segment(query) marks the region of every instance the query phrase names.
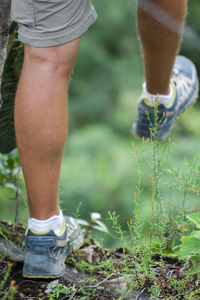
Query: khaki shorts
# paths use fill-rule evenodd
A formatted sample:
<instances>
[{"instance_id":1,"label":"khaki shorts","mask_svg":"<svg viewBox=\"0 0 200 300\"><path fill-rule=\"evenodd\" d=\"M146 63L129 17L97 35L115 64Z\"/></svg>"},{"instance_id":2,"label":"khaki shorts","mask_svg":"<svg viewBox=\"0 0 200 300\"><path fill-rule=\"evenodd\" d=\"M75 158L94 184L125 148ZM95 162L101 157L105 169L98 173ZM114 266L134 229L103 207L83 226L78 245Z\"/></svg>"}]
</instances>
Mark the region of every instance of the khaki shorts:
<instances>
[{"instance_id":1,"label":"khaki shorts","mask_svg":"<svg viewBox=\"0 0 200 300\"><path fill-rule=\"evenodd\" d=\"M19 26L18 33L18 39L22 42L31 46L38 47L49 47L67 43L79 37L95 22L97 15L95 10L90 0L12 0L11 11L11 16L13 20L17 22Z\"/></svg>"}]
</instances>

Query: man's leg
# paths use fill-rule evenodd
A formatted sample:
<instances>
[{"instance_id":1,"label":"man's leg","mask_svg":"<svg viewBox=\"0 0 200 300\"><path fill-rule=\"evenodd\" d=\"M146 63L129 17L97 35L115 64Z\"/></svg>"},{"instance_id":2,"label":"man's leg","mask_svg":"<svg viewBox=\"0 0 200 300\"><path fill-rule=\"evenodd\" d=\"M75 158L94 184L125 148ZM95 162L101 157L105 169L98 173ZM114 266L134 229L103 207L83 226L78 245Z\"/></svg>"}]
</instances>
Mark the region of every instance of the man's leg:
<instances>
[{"instance_id":1,"label":"man's leg","mask_svg":"<svg viewBox=\"0 0 200 300\"><path fill-rule=\"evenodd\" d=\"M25 52L23 68L16 95L15 110L15 123L17 143L22 167L26 184L29 204L30 216L25 237L25 251L23 273L23 277L38 278L55 278L63 275L65 268L65 259L70 250L79 247L83 241L83 236L80 228L74 219L70 217L63 217L62 212L59 208L58 197L58 186L61 163L67 131L67 89L70 76L75 61L79 46L80 39L78 38L68 43L54 47L38 48L25 45Z\"/></svg>"},{"instance_id":2,"label":"man's leg","mask_svg":"<svg viewBox=\"0 0 200 300\"><path fill-rule=\"evenodd\" d=\"M186 13L186 0L138 0L138 28L141 41L144 59L145 73L145 81L143 85L143 92L139 100L138 109L138 114L137 119L132 128L133 134L139 138L163 140L168 136L173 126L175 119L184 111L196 101L198 94L198 81L196 69L193 63L188 59L182 56L177 56L179 46ZM158 105L155 111L155 104Z\"/></svg>"},{"instance_id":3,"label":"man's leg","mask_svg":"<svg viewBox=\"0 0 200 300\"><path fill-rule=\"evenodd\" d=\"M90 0L76 0L42 1L12 0L11 16L18 24L18 38L25 46L25 54L23 68L17 92L15 106L15 123L17 142L28 195L30 215L24 240L25 250L23 272L23 277L40 278L61 277L65 269L65 260L70 251L79 248L83 241L83 234L74 217L63 216L58 204L58 186L61 162L67 130L67 88L70 76L76 57L79 46L80 38L96 20L97 14Z\"/></svg>"},{"instance_id":4,"label":"man's leg","mask_svg":"<svg viewBox=\"0 0 200 300\"><path fill-rule=\"evenodd\" d=\"M181 35L170 29L170 24L168 24L166 19L166 27L153 17L151 15L160 13L160 10L156 13L152 5L152 11L149 7L148 13L143 10L148 4L149 0L139 0L138 5L138 28L143 50L146 82L148 92L154 94L169 94L169 84L175 59L177 54L181 38ZM186 0L151 0L150 2L154 4L159 8L160 8L167 14L179 22L183 27L185 18L187 2ZM181 32L180 28L177 29Z\"/></svg>"},{"instance_id":5,"label":"man's leg","mask_svg":"<svg viewBox=\"0 0 200 300\"><path fill-rule=\"evenodd\" d=\"M79 46L79 38L69 43L58 46L46 48L36 48L25 45L25 52L24 63L21 76L16 96L15 109L15 123L17 143L22 167L27 189L30 213L30 217L41 220L46 219L59 214L58 193L58 185L61 162L67 131L67 88L70 76L76 57Z\"/></svg>"}]
</instances>

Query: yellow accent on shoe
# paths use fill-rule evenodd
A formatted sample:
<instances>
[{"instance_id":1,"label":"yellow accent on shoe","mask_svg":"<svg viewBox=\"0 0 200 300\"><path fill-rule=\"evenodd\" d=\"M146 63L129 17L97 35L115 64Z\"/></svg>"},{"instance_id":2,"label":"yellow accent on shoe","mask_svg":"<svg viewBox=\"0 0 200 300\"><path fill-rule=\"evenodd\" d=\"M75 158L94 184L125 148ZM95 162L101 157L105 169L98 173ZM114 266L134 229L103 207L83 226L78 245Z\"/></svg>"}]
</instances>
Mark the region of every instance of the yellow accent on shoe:
<instances>
[{"instance_id":1,"label":"yellow accent on shoe","mask_svg":"<svg viewBox=\"0 0 200 300\"><path fill-rule=\"evenodd\" d=\"M63 276L65 274L63 273L60 275L50 276L46 275L48 276L41 276L37 275L39 276L34 276L23 274L24 279L25 278L29 278L42 279L50 279L59 278Z\"/></svg>"},{"instance_id":2,"label":"yellow accent on shoe","mask_svg":"<svg viewBox=\"0 0 200 300\"><path fill-rule=\"evenodd\" d=\"M34 229L30 228L30 231L37 235L42 235L46 234L51 231L51 229L45 230L47 231L39 232L35 231Z\"/></svg>"},{"instance_id":3,"label":"yellow accent on shoe","mask_svg":"<svg viewBox=\"0 0 200 300\"><path fill-rule=\"evenodd\" d=\"M149 103L148 101L145 97L145 95L143 91L142 94L142 98L143 98L146 105L150 107L156 107L154 106L158 105L162 103L160 102L158 96L159 98L159 94L157 94L157 98L155 100L156 103L154 104Z\"/></svg>"},{"instance_id":4,"label":"yellow accent on shoe","mask_svg":"<svg viewBox=\"0 0 200 300\"><path fill-rule=\"evenodd\" d=\"M62 236L64 234L66 227L66 221L64 217L63 219L63 223L61 231L58 235L58 236Z\"/></svg>"},{"instance_id":5,"label":"yellow accent on shoe","mask_svg":"<svg viewBox=\"0 0 200 300\"><path fill-rule=\"evenodd\" d=\"M30 227L31 232L37 235L42 235L46 234L52 230L50 229L49 229L45 231L41 232L37 232L37 231L31 228ZM61 230L61 231L58 235L58 236L62 236L64 234L66 226L66 222L64 218L63 219L63 224ZM25 232L25 236L27 235L29 228L27 228Z\"/></svg>"},{"instance_id":6,"label":"yellow accent on shoe","mask_svg":"<svg viewBox=\"0 0 200 300\"><path fill-rule=\"evenodd\" d=\"M166 105L167 108L169 108L173 106L176 96L176 90L174 82L171 80L170 82L173 89L173 93L171 103L170 101L169 105Z\"/></svg>"}]
</instances>

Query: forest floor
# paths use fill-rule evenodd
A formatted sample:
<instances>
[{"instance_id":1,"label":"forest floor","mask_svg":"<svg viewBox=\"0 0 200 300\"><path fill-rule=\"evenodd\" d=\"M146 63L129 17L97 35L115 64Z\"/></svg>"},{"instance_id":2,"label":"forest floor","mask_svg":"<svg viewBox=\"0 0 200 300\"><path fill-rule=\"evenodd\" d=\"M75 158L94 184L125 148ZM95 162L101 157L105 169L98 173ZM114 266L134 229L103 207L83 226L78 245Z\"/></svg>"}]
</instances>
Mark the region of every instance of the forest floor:
<instances>
[{"instance_id":1,"label":"forest floor","mask_svg":"<svg viewBox=\"0 0 200 300\"><path fill-rule=\"evenodd\" d=\"M185 278L184 267L182 263L176 258L162 257L155 255L151 258L154 262L153 268L155 276L160 284L157 287L154 280L144 274L143 278L139 273L138 268L142 257L132 257L128 250L124 253L124 249L120 248L115 250L104 249L98 246L94 239L86 240L80 249L69 256L66 262L66 270L64 274L60 279L48 280L39 280L27 279L22 277L23 256L23 237L25 229L21 223L16 226L2 221L0 223L0 299L4 300L21 299L35 299L40 300L51 299L93 299L97 300L112 299L133 299L137 300L154 299L200 299L200 284L196 276L190 276L189 280ZM126 256L126 261L124 261L124 255Z\"/></svg>"}]
</instances>

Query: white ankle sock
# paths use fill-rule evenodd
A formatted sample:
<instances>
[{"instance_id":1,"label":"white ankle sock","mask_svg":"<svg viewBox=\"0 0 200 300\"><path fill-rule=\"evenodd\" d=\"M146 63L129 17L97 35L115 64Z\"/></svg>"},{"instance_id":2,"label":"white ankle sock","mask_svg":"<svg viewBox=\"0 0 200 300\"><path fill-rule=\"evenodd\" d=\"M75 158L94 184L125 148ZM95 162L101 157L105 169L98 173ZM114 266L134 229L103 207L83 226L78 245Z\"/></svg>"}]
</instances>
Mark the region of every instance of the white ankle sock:
<instances>
[{"instance_id":1,"label":"white ankle sock","mask_svg":"<svg viewBox=\"0 0 200 300\"><path fill-rule=\"evenodd\" d=\"M172 100L173 96L173 88L171 82L170 85L170 93L167 95L163 95L157 94L157 95L149 93L147 90L146 86L146 82L144 82L143 85L143 90L146 98L149 104L154 105L159 101L161 103L166 106L168 106Z\"/></svg>"},{"instance_id":2,"label":"white ankle sock","mask_svg":"<svg viewBox=\"0 0 200 300\"><path fill-rule=\"evenodd\" d=\"M64 220L62 211L60 209L60 214L58 215L56 215L48 219L44 220L38 220L34 218L28 218L28 228L33 230L39 233L44 232L50 229L52 229L57 235L60 234L63 224L63 220Z\"/></svg>"}]
</instances>

